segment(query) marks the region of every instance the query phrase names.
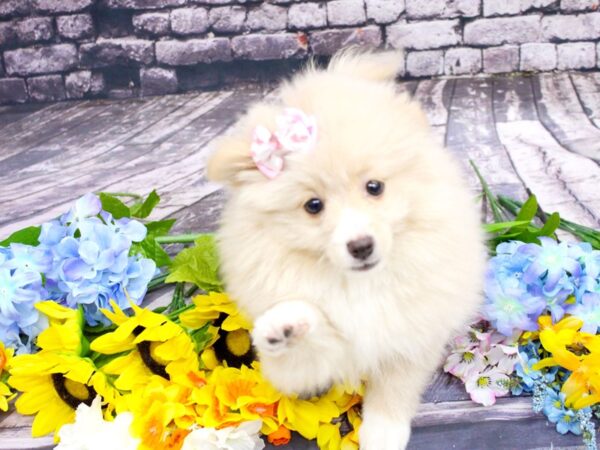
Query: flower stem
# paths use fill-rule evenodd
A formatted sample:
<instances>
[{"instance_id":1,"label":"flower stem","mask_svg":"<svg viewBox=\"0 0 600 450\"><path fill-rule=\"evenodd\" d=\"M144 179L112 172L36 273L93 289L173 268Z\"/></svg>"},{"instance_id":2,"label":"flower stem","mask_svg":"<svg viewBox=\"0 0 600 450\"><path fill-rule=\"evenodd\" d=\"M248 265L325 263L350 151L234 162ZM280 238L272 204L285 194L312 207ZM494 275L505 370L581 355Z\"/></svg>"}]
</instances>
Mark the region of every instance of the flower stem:
<instances>
[{"instance_id":1,"label":"flower stem","mask_svg":"<svg viewBox=\"0 0 600 450\"><path fill-rule=\"evenodd\" d=\"M153 278L148 284L147 291L149 292L153 290L158 288L164 284L169 274L169 272L165 273Z\"/></svg>"},{"instance_id":2,"label":"flower stem","mask_svg":"<svg viewBox=\"0 0 600 450\"><path fill-rule=\"evenodd\" d=\"M178 243L182 244L187 243L192 243L200 237L206 234L202 233L196 234L187 234L168 236L157 236L155 239L157 243L162 244L173 244Z\"/></svg>"},{"instance_id":3,"label":"flower stem","mask_svg":"<svg viewBox=\"0 0 600 450\"><path fill-rule=\"evenodd\" d=\"M479 180L483 190L484 196L488 201L491 210L494 217L495 222L505 222L500 206L498 205L498 201L491 191L487 183L481 174L478 168L473 160L469 160L469 162L476 174Z\"/></svg>"}]
</instances>

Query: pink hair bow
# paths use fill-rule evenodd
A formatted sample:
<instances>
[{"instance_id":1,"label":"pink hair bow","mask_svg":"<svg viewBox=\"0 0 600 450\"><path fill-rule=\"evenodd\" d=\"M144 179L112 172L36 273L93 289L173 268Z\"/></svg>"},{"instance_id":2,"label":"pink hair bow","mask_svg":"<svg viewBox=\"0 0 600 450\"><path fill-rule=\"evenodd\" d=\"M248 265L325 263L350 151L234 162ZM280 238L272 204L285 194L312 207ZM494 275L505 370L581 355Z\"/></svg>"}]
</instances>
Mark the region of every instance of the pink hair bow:
<instances>
[{"instance_id":1,"label":"pink hair bow","mask_svg":"<svg viewBox=\"0 0 600 450\"><path fill-rule=\"evenodd\" d=\"M276 120L277 129L274 133L262 125L257 126L254 131L251 147L251 155L257 167L267 178L272 179L278 176L283 169L285 156L290 153L311 150L316 142L317 130L315 117L306 115L303 111L295 108L287 108Z\"/></svg>"}]
</instances>

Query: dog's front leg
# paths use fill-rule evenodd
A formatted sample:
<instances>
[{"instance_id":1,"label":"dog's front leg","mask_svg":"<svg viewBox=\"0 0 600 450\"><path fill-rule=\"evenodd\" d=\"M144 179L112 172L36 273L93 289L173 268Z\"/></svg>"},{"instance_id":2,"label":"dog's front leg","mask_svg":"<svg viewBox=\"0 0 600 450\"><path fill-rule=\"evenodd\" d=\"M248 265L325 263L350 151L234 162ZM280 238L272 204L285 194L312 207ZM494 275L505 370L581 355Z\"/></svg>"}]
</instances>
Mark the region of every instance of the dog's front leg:
<instances>
[{"instance_id":1,"label":"dog's front leg","mask_svg":"<svg viewBox=\"0 0 600 450\"><path fill-rule=\"evenodd\" d=\"M367 381L365 396L363 406L363 420L359 433L360 450L404 450L408 444L411 428L411 421L418 407L421 393L430 377L429 371L407 363L394 362L381 368L376 375L371 376Z\"/></svg>"},{"instance_id":2,"label":"dog's front leg","mask_svg":"<svg viewBox=\"0 0 600 450\"><path fill-rule=\"evenodd\" d=\"M272 307L256 319L253 332L253 342L258 352L263 374L282 392L288 394L297 394L308 397L327 390L333 382L341 381L344 375L342 370L346 348L346 343L317 306L308 302L295 300L281 302Z\"/></svg>"}]
</instances>

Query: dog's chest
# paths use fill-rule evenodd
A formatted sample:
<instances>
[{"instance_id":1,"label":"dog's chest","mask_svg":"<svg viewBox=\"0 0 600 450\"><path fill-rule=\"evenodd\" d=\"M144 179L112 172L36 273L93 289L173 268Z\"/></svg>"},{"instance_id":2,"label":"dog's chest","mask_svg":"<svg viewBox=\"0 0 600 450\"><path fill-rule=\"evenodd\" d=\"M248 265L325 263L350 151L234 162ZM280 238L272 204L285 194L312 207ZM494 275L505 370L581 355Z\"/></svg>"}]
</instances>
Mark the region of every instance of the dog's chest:
<instances>
[{"instance_id":1,"label":"dog's chest","mask_svg":"<svg viewBox=\"0 0 600 450\"><path fill-rule=\"evenodd\" d=\"M401 304L396 293L392 290L377 290L361 288L347 292L338 292L331 296L326 308L327 315L349 343L353 358L358 366L373 367L379 361L394 354L410 352L410 330L406 312L402 310Z\"/></svg>"}]
</instances>

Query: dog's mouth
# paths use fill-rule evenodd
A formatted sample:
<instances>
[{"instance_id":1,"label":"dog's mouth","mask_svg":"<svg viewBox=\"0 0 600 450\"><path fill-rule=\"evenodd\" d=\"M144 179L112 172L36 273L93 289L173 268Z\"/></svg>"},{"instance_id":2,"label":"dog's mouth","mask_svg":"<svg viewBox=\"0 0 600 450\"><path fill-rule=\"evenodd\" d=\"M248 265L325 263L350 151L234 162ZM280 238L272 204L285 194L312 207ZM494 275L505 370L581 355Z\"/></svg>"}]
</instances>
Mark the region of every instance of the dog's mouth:
<instances>
[{"instance_id":1,"label":"dog's mouth","mask_svg":"<svg viewBox=\"0 0 600 450\"><path fill-rule=\"evenodd\" d=\"M351 270L356 271L364 272L369 270L376 266L379 262L380 261L375 261L373 262L365 263L361 265L352 267Z\"/></svg>"}]
</instances>

